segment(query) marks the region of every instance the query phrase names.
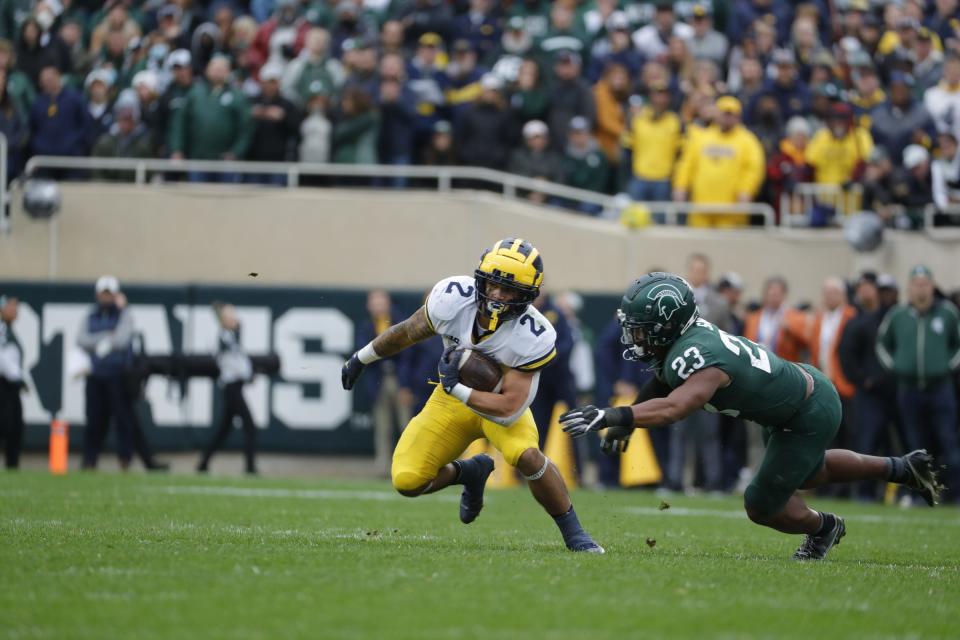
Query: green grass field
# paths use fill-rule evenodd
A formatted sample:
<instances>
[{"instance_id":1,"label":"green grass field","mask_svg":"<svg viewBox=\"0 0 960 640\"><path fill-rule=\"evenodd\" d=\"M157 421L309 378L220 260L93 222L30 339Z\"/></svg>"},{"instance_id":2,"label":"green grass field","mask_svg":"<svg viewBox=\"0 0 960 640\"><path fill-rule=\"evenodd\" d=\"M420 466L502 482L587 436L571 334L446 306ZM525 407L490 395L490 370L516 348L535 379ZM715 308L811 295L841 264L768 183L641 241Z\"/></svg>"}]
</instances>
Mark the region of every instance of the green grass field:
<instances>
[{"instance_id":1,"label":"green grass field","mask_svg":"<svg viewBox=\"0 0 960 640\"><path fill-rule=\"evenodd\" d=\"M13 638L477 638L505 639L677 637L879 637L956 638L960 599L960 510L899 509L817 501L848 517L848 535L826 562L801 564L788 559L801 539L761 529L741 516L739 500L672 498L670 510L658 511L660 499L648 492L577 493L573 498L581 519L607 549L606 556L574 555L564 550L555 527L524 490L491 492L483 515L467 528L456 519L458 490L410 501L393 494L386 484L100 474L55 478L37 473L0 474L0 637Z\"/></svg>"}]
</instances>

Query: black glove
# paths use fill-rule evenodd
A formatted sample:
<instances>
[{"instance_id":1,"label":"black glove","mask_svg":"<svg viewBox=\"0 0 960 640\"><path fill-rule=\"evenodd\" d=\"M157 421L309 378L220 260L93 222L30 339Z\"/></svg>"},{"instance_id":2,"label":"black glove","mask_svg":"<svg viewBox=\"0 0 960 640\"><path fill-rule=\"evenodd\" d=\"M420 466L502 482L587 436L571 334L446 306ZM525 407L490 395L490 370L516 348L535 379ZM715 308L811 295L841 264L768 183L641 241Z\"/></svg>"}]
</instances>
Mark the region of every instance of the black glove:
<instances>
[{"instance_id":1,"label":"black glove","mask_svg":"<svg viewBox=\"0 0 960 640\"><path fill-rule=\"evenodd\" d=\"M345 390L351 390L360 376L366 365L361 362L358 356L358 353L354 353L346 363L342 366L342 385Z\"/></svg>"},{"instance_id":2,"label":"black glove","mask_svg":"<svg viewBox=\"0 0 960 640\"><path fill-rule=\"evenodd\" d=\"M609 427L601 436L601 451L607 455L612 455L625 452L629 444L629 440L634 430L633 427L618 427Z\"/></svg>"},{"instance_id":3,"label":"black glove","mask_svg":"<svg viewBox=\"0 0 960 640\"><path fill-rule=\"evenodd\" d=\"M459 382L459 357L452 357L457 350L457 346L451 345L445 349L438 364L438 372L440 385L448 395Z\"/></svg>"}]
</instances>

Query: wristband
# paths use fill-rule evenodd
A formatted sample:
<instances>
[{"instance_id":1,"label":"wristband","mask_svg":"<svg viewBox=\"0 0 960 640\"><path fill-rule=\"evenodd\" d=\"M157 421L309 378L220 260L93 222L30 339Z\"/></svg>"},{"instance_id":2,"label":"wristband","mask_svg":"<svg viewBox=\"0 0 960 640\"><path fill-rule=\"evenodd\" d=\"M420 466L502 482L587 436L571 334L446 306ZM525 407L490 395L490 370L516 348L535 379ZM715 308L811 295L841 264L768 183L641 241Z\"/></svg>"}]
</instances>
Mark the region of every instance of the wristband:
<instances>
[{"instance_id":1,"label":"wristband","mask_svg":"<svg viewBox=\"0 0 960 640\"><path fill-rule=\"evenodd\" d=\"M374 349L371 342L356 353L360 362L366 365L381 359Z\"/></svg>"},{"instance_id":2,"label":"wristband","mask_svg":"<svg viewBox=\"0 0 960 640\"><path fill-rule=\"evenodd\" d=\"M466 404L473 390L473 389L461 383L457 383L450 392L450 395L456 398L465 404Z\"/></svg>"},{"instance_id":3,"label":"wristband","mask_svg":"<svg viewBox=\"0 0 960 640\"><path fill-rule=\"evenodd\" d=\"M606 421L608 427L634 427L634 421L632 407L623 407L609 408L604 410Z\"/></svg>"}]
</instances>

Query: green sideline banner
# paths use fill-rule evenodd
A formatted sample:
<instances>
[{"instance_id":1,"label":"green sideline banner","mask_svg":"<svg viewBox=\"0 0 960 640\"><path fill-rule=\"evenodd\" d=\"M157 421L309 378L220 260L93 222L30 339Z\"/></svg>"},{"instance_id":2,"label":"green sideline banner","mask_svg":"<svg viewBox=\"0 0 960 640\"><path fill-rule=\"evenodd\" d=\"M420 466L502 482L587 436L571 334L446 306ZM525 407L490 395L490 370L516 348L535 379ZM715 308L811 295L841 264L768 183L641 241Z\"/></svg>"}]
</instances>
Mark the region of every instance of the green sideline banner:
<instances>
[{"instance_id":1,"label":"green sideline banner","mask_svg":"<svg viewBox=\"0 0 960 640\"><path fill-rule=\"evenodd\" d=\"M365 316L366 292L357 290L191 285L169 286L132 285L124 289L147 355L210 354L216 349L217 322L209 304L218 299L236 304L242 325L241 340L249 354L277 353L282 363L277 376L257 376L244 392L259 429L258 445L262 450L313 453L366 453L372 451L372 425L370 408L360 394L344 392L339 384L342 362L355 348L355 329ZM84 417L84 381L75 375L76 339L81 323L93 304L93 284L49 284L0 282L0 293L20 298L20 317L13 327L22 347L29 391L23 398L27 426L25 447L36 450L46 447L51 418L56 417L71 423L71 448L77 450L82 440ZM145 400L136 407L148 440L157 450L184 450L201 448L210 436L209 430L221 411L215 381L191 378L182 397L178 382L154 375L145 387ZM588 296L584 320L596 332L611 318L616 300L610 296ZM411 312L421 304L423 292L392 292L394 303L404 312ZM229 442L239 445L239 432Z\"/></svg>"}]
</instances>

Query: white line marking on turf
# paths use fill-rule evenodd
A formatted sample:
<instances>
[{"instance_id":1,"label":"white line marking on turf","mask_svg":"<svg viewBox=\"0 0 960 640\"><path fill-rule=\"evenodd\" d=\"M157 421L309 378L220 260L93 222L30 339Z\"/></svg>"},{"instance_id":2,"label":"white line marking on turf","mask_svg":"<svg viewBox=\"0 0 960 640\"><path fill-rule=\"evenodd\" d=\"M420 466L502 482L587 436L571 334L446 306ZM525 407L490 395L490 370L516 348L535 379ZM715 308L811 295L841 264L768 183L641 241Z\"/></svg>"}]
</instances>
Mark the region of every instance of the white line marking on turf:
<instances>
[{"instance_id":1,"label":"white line marking on turf","mask_svg":"<svg viewBox=\"0 0 960 640\"><path fill-rule=\"evenodd\" d=\"M156 491L174 495L207 495L237 497L276 498L291 498L325 500L358 500L381 501L400 501L409 499L393 492L361 490L285 489L195 485L191 486L173 486L157 487ZM433 499L451 502L459 502L459 498L451 495L434 496Z\"/></svg>"},{"instance_id":2,"label":"white line marking on turf","mask_svg":"<svg viewBox=\"0 0 960 640\"><path fill-rule=\"evenodd\" d=\"M639 515L659 515L663 517L675 516L688 517L710 517L728 519L746 519L746 514L742 511L738 511L692 508L674 507L662 511L658 508L652 507L624 507L623 512ZM939 519L920 516L863 514L853 514L842 518L855 522L886 524L920 524L938 526L960 526L960 519Z\"/></svg>"}]
</instances>

